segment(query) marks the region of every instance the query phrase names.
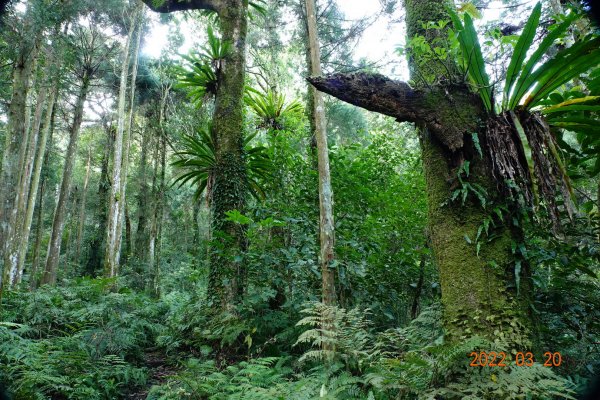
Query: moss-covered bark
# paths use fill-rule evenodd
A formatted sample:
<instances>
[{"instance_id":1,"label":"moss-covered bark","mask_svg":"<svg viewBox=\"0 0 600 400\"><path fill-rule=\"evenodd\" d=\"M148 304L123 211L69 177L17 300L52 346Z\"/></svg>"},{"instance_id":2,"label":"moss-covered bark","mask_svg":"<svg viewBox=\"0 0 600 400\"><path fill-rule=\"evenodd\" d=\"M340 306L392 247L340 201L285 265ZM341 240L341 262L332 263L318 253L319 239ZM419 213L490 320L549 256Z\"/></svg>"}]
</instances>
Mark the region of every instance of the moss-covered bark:
<instances>
[{"instance_id":1,"label":"moss-covered bark","mask_svg":"<svg viewBox=\"0 0 600 400\"><path fill-rule=\"evenodd\" d=\"M219 13L223 40L232 44L232 51L224 60L218 76L219 84L216 96L211 133L215 144L215 154L216 164L212 194L212 225L211 229L214 234L215 246L211 255L209 278L209 299L223 307L229 307L244 290L245 270L243 260L243 253L246 248L246 236L243 227L227 220L226 213L232 210L244 211L247 194L247 176L243 146L243 101L246 55L247 14L248 0L230 0L227 7L222 8Z\"/></svg>"},{"instance_id":2,"label":"moss-covered bark","mask_svg":"<svg viewBox=\"0 0 600 400\"><path fill-rule=\"evenodd\" d=\"M218 83L211 132L215 146L215 154L216 164L212 197L212 230L214 238L213 249L210 258L209 285L208 291L209 301L214 304L226 308L232 305L244 290L245 270L243 262L243 253L246 247L246 237L244 228L227 220L226 212L234 210L243 211L246 203L247 191L247 178L245 158L243 148L243 101L246 59L246 40L248 20L248 0L197 0L189 2L183 2L175 0L165 0L158 3L152 0L142 0L152 9L158 12L169 12L194 9L209 9L217 12L221 26L222 40L231 43L231 52L221 62L221 67L218 71Z\"/></svg>"},{"instance_id":3,"label":"moss-covered bark","mask_svg":"<svg viewBox=\"0 0 600 400\"><path fill-rule=\"evenodd\" d=\"M444 321L447 332L447 336L450 341L457 341L476 335L480 335L506 346L518 346L522 349L529 345L529 329L526 320L527 313L510 288L510 270L514 262L511 251L512 235L508 227L503 227L494 232L494 239L488 242L484 239L478 255L475 240L478 232L489 212L485 210L473 199L469 200L463 205L460 200L452 203L447 203L454 190L452 186L456 173L450 165L451 157L437 141L423 132L422 143L423 166L426 179L429 211L428 216L432 250L439 270L444 310ZM475 160L472 166L472 178L480 183L489 183L483 163Z\"/></svg>"},{"instance_id":4,"label":"moss-covered bark","mask_svg":"<svg viewBox=\"0 0 600 400\"><path fill-rule=\"evenodd\" d=\"M478 254L475 242L479 230L490 211L484 209L474 195L465 202L449 200L453 192L460 189L460 184L456 180L458 169L466 160L470 162L469 182L476 183L486 189L489 199L498 196L487 164L477 153L467 139L470 133L481 131L486 116L478 102L468 102L468 88L452 86L447 96L454 98L451 109L439 110L439 124L450 129L461 126L465 143L461 149L450 149L439 140L445 139L428 134L426 126L420 126L424 173L426 178L429 209L429 224L432 249L440 274L445 324L448 340L459 341L475 335L480 335L498 343L504 349L526 349L531 345L526 303L518 299L511 283L514 263L511 247L514 240L512 230L506 226L497 228L489 238L484 235ZM410 38L420 34L432 42L437 33L424 31L423 22L449 20L446 10L449 3L443 0L405 0L407 30ZM439 82L457 82L459 76L453 63L447 62L438 66L436 73ZM415 78L423 74L416 60L410 60L411 75ZM445 103L433 95L429 101L439 104ZM437 37L442 37L445 33L439 32ZM429 64L427 73L432 70Z\"/></svg>"}]
</instances>

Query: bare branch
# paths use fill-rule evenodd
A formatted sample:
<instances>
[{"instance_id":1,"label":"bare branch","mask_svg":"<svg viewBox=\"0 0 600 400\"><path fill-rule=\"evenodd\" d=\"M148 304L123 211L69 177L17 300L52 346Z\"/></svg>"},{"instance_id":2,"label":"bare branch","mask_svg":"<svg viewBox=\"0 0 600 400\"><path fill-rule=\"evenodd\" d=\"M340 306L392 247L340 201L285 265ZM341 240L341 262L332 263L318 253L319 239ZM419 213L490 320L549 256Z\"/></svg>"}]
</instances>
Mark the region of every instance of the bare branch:
<instances>
[{"instance_id":1,"label":"bare branch","mask_svg":"<svg viewBox=\"0 0 600 400\"><path fill-rule=\"evenodd\" d=\"M417 122L421 120L419 116L423 107L421 95L415 91L405 82L395 81L381 75L374 75L362 73L354 74L336 74L323 77L311 77L307 80L319 90L354 105L386 115L394 117L400 121Z\"/></svg>"},{"instance_id":2,"label":"bare branch","mask_svg":"<svg viewBox=\"0 0 600 400\"><path fill-rule=\"evenodd\" d=\"M465 114L478 115L482 112L481 101L467 91L448 91L441 87L430 90L414 90L407 83L393 80L378 74L356 73L354 74L335 74L323 77L311 77L307 80L319 90L356 106L396 118L400 122L411 122L426 126L448 149L455 151L463 147L463 137L465 133L477 131L477 127L470 123ZM473 107L469 109L458 109L455 104L468 104ZM470 96L474 98L457 100L456 96Z\"/></svg>"}]
</instances>

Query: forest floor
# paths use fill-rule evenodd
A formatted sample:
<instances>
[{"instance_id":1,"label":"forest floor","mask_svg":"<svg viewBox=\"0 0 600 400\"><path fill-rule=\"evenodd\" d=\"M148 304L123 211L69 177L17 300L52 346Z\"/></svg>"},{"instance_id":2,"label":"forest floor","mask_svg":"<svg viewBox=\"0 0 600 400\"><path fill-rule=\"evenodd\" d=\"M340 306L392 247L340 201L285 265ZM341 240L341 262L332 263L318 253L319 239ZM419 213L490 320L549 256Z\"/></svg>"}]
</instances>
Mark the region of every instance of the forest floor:
<instances>
[{"instance_id":1,"label":"forest floor","mask_svg":"<svg viewBox=\"0 0 600 400\"><path fill-rule=\"evenodd\" d=\"M169 377L177 373L177 369L169 363L165 354L159 351L155 351L144 354L144 364L148 369L148 380L145 386L140 387L134 392L129 394L127 398L129 400L145 400L151 388L156 385L160 385L166 382Z\"/></svg>"}]
</instances>

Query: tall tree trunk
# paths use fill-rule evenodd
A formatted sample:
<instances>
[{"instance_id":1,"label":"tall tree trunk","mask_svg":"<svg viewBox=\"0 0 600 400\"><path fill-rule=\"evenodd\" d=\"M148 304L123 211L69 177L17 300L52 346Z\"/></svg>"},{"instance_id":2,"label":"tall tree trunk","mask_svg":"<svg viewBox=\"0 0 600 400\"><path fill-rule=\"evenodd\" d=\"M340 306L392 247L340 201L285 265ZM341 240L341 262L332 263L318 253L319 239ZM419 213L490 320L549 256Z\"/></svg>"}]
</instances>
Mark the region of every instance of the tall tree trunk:
<instances>
[{"instance_id":1,"label":"tall tree trunk","mask_svg":"<svg viewBox=\"0 0 600 400\"><path fill-rule=\"evenodd\" d=\"M33 71L34 71L40 44L39 35L36 34L34 39L23 38L18 54L13 67L13 87L11 101L8 110L8 123L6 130L4 149L0 174L0 258L4 264L0 276L0 293L8 280L15 281L17 272L16 261L10 251L14 242L13 237L16 231L16 200L15 191L20 179L20 166L24 155L28 132L27 109L27 103ZM29 8L25 18L31 17ZM30 30L26 25L26 31Z\"/></svg>"},{"instance_id":2,"label":"tall tree trunk","mask_svg":"<svg viewBox=\"0 0 600 400\"><path fill-rule=\"evenodd\" d=\"M124 215L125 227L125 260L127 260L132 253L133 247L132 229L131 224L131 220L129 212L129 206L125 203Z\"/></svg>"},{"instance_id":3,"label":"tall tree trunk","mask_svg":"<svg viewBox=\"0 0 600 400\"><path fill-rule=\"evenodd\" d=\"M247 247L245 229L239 225L227 220L226 213L232 210L244 211L247 194L247 174L245 164L243 146L243 102L246 56L246 41L248 17L248 0L199 0L191 2L182 2L175 0L165 0L158 5L152 0L143 0L149 7L158 12L169 12L193 9L209 9L217 12L219 16L223 40L231 44L231 51L217 71L218 85L215 101L211 134L215 143L215 159L216 163L212 204L212 230L223 233L217 240L221 242L211 253L210 263L208 297L211 304L219 305L224 308L230 308L242 294L245 286L246 269L243 262L236 262L237 259L243 259L243 253ZM217 247L226 251L217 251Z\"/></svg>"},{"instance_id":4,"label":"tall tree trunk","mask_svg":"<svg viewBox=\"0 0 600 400\"><path fill-rule=\"evenodd\" d=\"M37 221L35 239L32 258L32 264L30 276L30 290L35 290L40 280L38 274L41 257L41 246L43 230L44 196L46 184L46 172L49 167L50 150L54 128L54 123L56 112L55 101L57 96L57 85L52 89L56 91L53 95L53 100L49 102L48 114L47 114L38 151L42 150L42 143L46 149L42 154L36 154L35 172L33 177L32 190L35 186L38 199L37 212ZM30 195L27 213L27 225L30 229L33 216L34 206L31 202L36 200ZM20 250L26 252L28 241L28 234Z\"/></svg>"},{"instance_id":5,"label":"tall tree trunk","mask_svg":"<svg viewBox=\"0 0 600 400\"><path fill-rule=\"evenodd\" d=\"M70 137L66 155L60 192L55 211L44 274L42 283L52 285L56 283L58 265L65 220L66 206L69 196L73 166L75 158L79 133L83 117L84 104L89 90L91 80L90 71L86 68L84 71L80 88L77 98L72 125L70 129Z\"/></svg>"},{"instance_id":6,"label":"tall tree trunk","mask_svg":"<svg viewBox=\"0 0 600 400\"><path fill-rule=\"evenodd\" d=\"M228 5L219 12L221 23L223 40L232 44L232 51L223 64L223 68L218 73L219 86L217 92L211 133L215 142L215 159L216 163L211 202L212 225L210 230L214 233L221 232L225 236L213 235L213 240L220 241L219 248L228 250L224 252L213 248L211 253L209 278L209 301L218 304L223 308L229 308L239 299L244 290L246 271L244 261L239 262L235 259L242 259L247 246L245 227L227 220L226 213L232 210L244 211L247 193L247 175L243 147L243 101L246 55L247 13L247 0L229 0Z\"/></svg>"},{"instance_id":7,"label":"tall tree trunk","mask_svg":"<svg viewBox=\"0 0 600 400\"><path fill-rule=\"evenodd\" d=\"M126 117L125 113L126 97L130 59L130 49L133 38L135 17L132 17L128 35L123 52L123 58L117 109L117 127L114 145L111 190L109 198L105 253L104 262L104 273L106 277L114 277L118 274L120 237L123 233L119 230L120 224L119 224L121 204L124 200L122 190L123 186L122 182L123 176L123 144Z\"/></svg>"},{"instance_id":8,"label":"tall tree trunk","mask_svg":"<svg viewBox=\"0 0 600 400\"><path fill-rule=\"evenodd\" d=\"M310 88L313 107L314 135L316 139L318 160L319 186L319 198L320 220L319 228L320 246L320 261L322 277L322 300L326 306L336 305L335 276L331 264L334 260L334 243L335 237L333 213L333 194L331 183L327 138L325 110L323 98L320 92L314 88ZM322 76L320 57L320 51L317 28L315 0L305 0L308 37L310 56L310 72L312 76Z\"/></svg>"},{"instance_id":9,"label":"tall tree trunk","mask_svg":"<svg viewBox=\"0 0 600 400\"><path fill-rule=\"evenodd\" d=\"M101 170L97 193L98 203L95 232L89 246L88 258L85 269L86 276L94 277L100 272L103 265L103 248L106 231L106 227L108 210L108 197L110 193L109 169L110 155L115 134L113 126L105 126L106 136L106 143L101 163Z\"/></svg>"},{"instance_id":10,"label":"tall tree trunk","mask_svg":"<svg viewBox=\"0 0 600 400\"><path fill-rule=\"evenodd\" d=\"M429 213L429 228L433 253L439 270L445 323L450 341L458 341L470 336L479 334L491 340L497 339L497 332L503 332L508 348L526 348L530 347L530 325L527 321L527 304L510 289L514 268L511 243L518 241L509 227L505 226L500 228L495 239L483 244L480 253L465 237L476 238L478 230L489 213L474 201L461 205L459 201L444 206L454 189L450 182L457 173L457 158L462 161L468 150L473 154L478 154L474 149L450 149L431 133L425 124L419 123L423 153L423 163L427 188ZM454 88L453 99L456 103L443 112L442 119L446 132L454 125L463 128L462 137L468 137L468 133L482 131L479 122L487 119L480 106L474 109L468 100L470 94L468 87ZM430 21L449 20L445 0L405 0L407 31L409 37L420 35L428 37L422 22ZM497 196L491 172L485 160L476 156L471 158L471 179L487 188L492 198ZM443 65L439 65L436 72L439 77L446 77L454 83L460 75L454 66L449 69L451 77ZM415 59L409 60L413 80L428 72L421 69Z\"/></svg>"},{"instance_id":11,"label":"tall tree trunk","mask_svg":"<svg viewBox=\"0 0 600 400\"><path fill-rule=\"evenodd\" d=\"M51 72L55 66L53 54L50 54L50 58L46 73L47 81L40 91L34 119L31 144L27 158L26 170L21 184L25 186L22 190L23 196L18 198L18 229L13 246L13 251L17 260L17 269L18 281L20 281L24 268L29 238L42 167L45 161L46 148L53 121L55 103L58 95L59 85L59 79ZM45 105L46 113L44 123L40 131L43 109ZM46 84L51 86L48 92Z\"/></svg>"},{"instance_id":12,"label":"tall tree trunk","mask_svg":"<svg viewBox=\"0 0 600 400\"><path fill-rule=\"evenodd\" d=\"M129 167L130 141L134 115L135 93L140 45L142 36L143 26L144 10L142 9L143 5L140 0L135 11L134 18L132 21L132 27L135 37L134 42L134 46L132 54L133 60L131 76L131 81L129 97L129 105L127 121L124 134L124 149L122 165L122 175L120 192L122 200L119 203L119 218L117 224L117 232L123 232L123 222L127 223L126 218L127 207L126 194ZM131 240L126 241L125 261L131 254L132 244ZM117 252L120 254L122 234L117 235ZM131 232L130 225L128 231L126 228L126 239L131 239ZM119 260L119 254L116 259Z\"/></svg>"},{"instance_id":13,"label":"tall tree trunk","mask_svg":"<svg viewBox=\"0 0 600 400\"><path fill-rule=\"evenodd\" d=\"M41 255L41 245L43 233L43 222L44 204L45 180L42 180L39 187L37 210L37 221L35 233L35 240L33 250L32 264L30 273L29 286L30 291L35 290L38 286L39 279L38 274Z\"/></svg>"},{"instance_id":14,"label":"tall tree trunk","mask_svg":"<svg viewBox=\"0 0 600 400\"><path fill-rule=\"evenodd\" d=\"M140 154L140 158L138 174L139 188L137 200L138 200L138 220L135 238L135 244L133 248L138 261L145 261L147 254L148 233L147 228L148 214L149 208L147 203L149 191L148 189L147 176L148 151L150 130L144 129L141 134L142 136Z\"/></svg>"},{"instance_id":15,"label":"tall tree trunk","mask_svg":"<svg viewBox=\"0 0 600 400\"><path fill-rule=\"evenodd\" d=\"M81 247L83 237L83 233L85 224L85 218L86 200L90 174L91 164L91 147L88 151L88 155L85 178L84 179L84 184L82 190L80 202L80 208L79 212L77 233L75 251L75 262L79 263L80 259Z\"/></svg>"},{"instance_id":16,"label":"tall tree trunk","mask_svg":"<svg viewBox=\"0 0 600 400\"><path fill-rule=\"evenodd\" d=\"M154 194L154 206L150 230L149 240L148 259L149 270L152 277L152 292L157 298L160 294L160 262L161 240L163 220L164 206L166 167L166 137L162 128L161 132L157 145L157 154L161 158L155 157ZM160 174L158 169L160 164Z\"/></svg>"},{"instance_id":17,"label":"tall tree trunk","mask_svg":"<svg viewBox=\"0 0 600 400\"><path fill-rule=\"evenodd\" d=\"M104 257L104 275L111 278L117 276L119 265L119 259L122 230L122 225L119 221L121 214L121 204L125 201L123 191L123 169L123 138L125 131L125 105L127 94L127 87L131 57L130 49L135 29L135 24L137 12L136 8L130 22L129 31L123 52L123 61L121 73L121 80L119 90L119 98L117 108L117 132L115 137L113 161L113 166L110 196L108 200L108 217L106 233L106 245ZM124 147L127 148L127 142Z\"/></svg>"},{"instance_id":18,"label":"tall tree trunk","mask_svg":"<svg viewBox=\"0 0 600 400\"><path fill-rule=\"evenodd\" d=\"M154 155L154 162L152 180L152 211L150 215L150 223L148 229L146 257L148 269L148 274L150 278L147 282L148 291L156 292L156 284L157 280L155 277L156 273L155 266L155 248L157 228L156 215L156 211L158 203L158 179L160 148L160 141L157 137Z\"/></svg>"},{"instance_id":19,"label":"tall tree trunk","mask_svg":"<svg viewBox=\"0 0 600 400\"><path fill-rule=\"evenodd\" d=\"M30 186L36 149L38 145L39 130L41 123L43 110L46 103L47 87L43 84L38 93L38 99L34 116L34 120L31 128L27 145L22 147L25 151L23 168L18 185L16 189L15 212L16 214L12 237L7 245L8 259L10 260L9 271L9 275L12 279L8 284L13 287L20 283L24 264L24 260L21 257L21 243L28 240L24 237L26 228L26 208L30 194Z\"/></svg>"},{"instance_id":20,"label":"tall tree trunk","mask_svg":"<svg viewBox=\"0 0 600 400\"><path fill-rule=\"evenodd\" d=\"M310 79L318 88L350 103L394 117L399 121L414 122L419 127L429 211L428 218L432 252L439 270L447 341L458 342L477 334L493 341L502 336L502 348L522 351L531 347L531 325L527 314L528 271L522 271L520 296L513 283L515 278L515 263L510 244L519 241L519 233L506 226L498 226L493 237L489 237L478 252L474 241L484 220L489 214L474 198L463 203L448 201L456 187L458 170L466 160L470 162L470 181L484 186L490 198L495 199L499 197L487 160L480 158L470 138L472 132L479 132L484 147L486 134L484 122L488 117L478 96L470 92L466 85L446 84L442 82L462 82L462 77L449 58L444 64L428 63L424 71L417 55L409 60L410 71L417 87L413 88L402 82L393 81L380 75L356 74ZM449 20L445 0L405 0L407 30L409 38L421 35L429 40L437 39L436 46L444 42L445 32L428 31L423 27L427 21ZM421 79L429 74L435 75L437 84L423 84Z\"/></svg>"}]
</instances>

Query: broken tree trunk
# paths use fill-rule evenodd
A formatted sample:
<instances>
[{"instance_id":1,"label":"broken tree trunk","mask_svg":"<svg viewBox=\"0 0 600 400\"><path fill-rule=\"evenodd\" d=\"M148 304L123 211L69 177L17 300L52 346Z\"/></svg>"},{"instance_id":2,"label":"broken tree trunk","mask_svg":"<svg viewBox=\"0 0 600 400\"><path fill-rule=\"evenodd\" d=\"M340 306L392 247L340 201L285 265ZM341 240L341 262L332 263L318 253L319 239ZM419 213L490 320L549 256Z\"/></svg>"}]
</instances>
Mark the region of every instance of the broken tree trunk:
<instances>
[{"instance_id":1,"label":"broken tree trunk","mask_svg":"<svg viewBox=\"0 0 600 400\"><path fill-rule=\"evenodd\" d=\"M414 88L403 82L397 82L380 75L358 74L315 77L308 79L318 89L357 106L394 117L400 122L414 122L419 130L429 209L429 229L434 259L439 269L447 341L458 342L477 335L496 342L506 349L526 349L531 347L531 324L527 311L526 268L522 271L520 296L514 285L516 268L510 245L519 238L511 227L499 222L493 236L487 237L479 249L475 242L484 220L491 215L472 194L465 202L449 200L460 185L456 176L468 160L470 164L469 182L484 187L490 200L498 199L497 185L492 176L485 149L480 156L472 139L473 134L480 133L481 146L485 146L485 122L488 117L478 96L470 91L450 59L437 66L435 83L424 83L422 77L434 67L430 63L424 71L415 54L409 61L410 71L416 84ZM405 0L408 37L419 35L432 40L436 37L424 27L427 21L449 20L445 0Z\"/></svg>"}]
</instances>

